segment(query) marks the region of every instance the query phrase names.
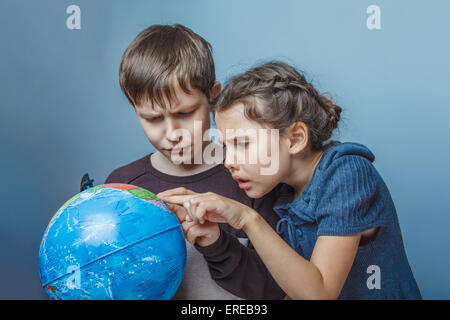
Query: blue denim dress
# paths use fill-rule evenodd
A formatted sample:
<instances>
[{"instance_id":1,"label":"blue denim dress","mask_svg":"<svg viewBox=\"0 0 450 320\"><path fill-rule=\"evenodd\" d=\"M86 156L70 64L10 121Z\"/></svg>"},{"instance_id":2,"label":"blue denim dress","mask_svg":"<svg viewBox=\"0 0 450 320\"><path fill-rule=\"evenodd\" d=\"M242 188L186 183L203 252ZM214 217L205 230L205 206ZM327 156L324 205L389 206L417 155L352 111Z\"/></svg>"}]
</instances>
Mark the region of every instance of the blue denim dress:
<instances>
[{"instance_id":1,"label":"blue denim dress","mask_svg":"<svg viewBox=\"0 0 450 320\"><path fill-rule=\"evenodd\" d=\"M293 189L286 185L281 188L277 204L273 210L281 217L276 228L293 249L306 259L310 260L317 238L322 235L349 235L358 233L379 226L376 236L371 242L359 246L354 262L338 299L421 299L421 295L406 256L395 206L388 189L380 175L372 164L375 158L372 152L362 144L337 142L326 150L316 168L312 178L301 196L292 201Z\"/></svg>"}]
</instances>

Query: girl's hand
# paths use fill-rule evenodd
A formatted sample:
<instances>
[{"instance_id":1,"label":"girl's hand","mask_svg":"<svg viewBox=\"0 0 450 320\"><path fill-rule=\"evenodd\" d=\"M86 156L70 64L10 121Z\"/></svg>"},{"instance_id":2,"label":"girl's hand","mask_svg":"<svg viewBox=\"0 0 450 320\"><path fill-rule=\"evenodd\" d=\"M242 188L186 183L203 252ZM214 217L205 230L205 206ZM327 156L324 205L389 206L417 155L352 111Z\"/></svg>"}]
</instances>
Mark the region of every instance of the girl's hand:
<instances>
[{"instance_id":1,"label":"girl's hand","mask_svg":"<svg viewBox=\"0 0 450 320\"><path fill-rule=\"evenodd\" d=\"M207 221L203 224L198 224L192 221L186 221L182 224L182 228L185 235L186 240L193 244L193 246L196 242L199 246L203 247L208 246L212 244L217 241L220 236L220 230L218 225L219 224Z\"/></svg>"},{"instance_id":2,"label":"girl's hand","mask_svg":"<svg viewBox=\"0 0 450 320\"><path fill-rule=\"evenodd\" d=\"M183 232L187 241L194 245L196 242L199 246L204 247L212 244L218 239L220 235L220 231L219 227L217 223L210 222L206 222L203 224L199 224L192 220L189 215L188 210L182 206L175 204L171 203L167 203L172 212L176 215L178 219L181 224Z\"/></svg>"},{"instance_id":3,"label":"girl's hand","mask_svg":"<svg viewBox=\"0 0 450 320\"><path fill-rule=\"evenodd\" d=\"M188 214L185 219L190 222L197 222L203 224L207 221L216 223L223 222L228 224L237 229L242 229L252 214L255 214L254 210L238 202L216 194L211 192L203 193L196 193L185 188L181 187L176 189L168 190L158 194L160 199L169 203L182 205L187 210Z\"/></svg>"}]
</instances>

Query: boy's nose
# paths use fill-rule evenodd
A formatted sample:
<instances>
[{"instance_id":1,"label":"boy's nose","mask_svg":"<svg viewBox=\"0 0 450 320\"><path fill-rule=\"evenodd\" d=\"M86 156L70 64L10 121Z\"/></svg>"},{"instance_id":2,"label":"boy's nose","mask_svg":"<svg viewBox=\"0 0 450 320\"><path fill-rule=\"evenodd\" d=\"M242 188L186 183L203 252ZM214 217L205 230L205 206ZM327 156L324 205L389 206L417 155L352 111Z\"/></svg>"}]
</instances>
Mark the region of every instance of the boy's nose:
<instances>
[{"instance_id":1,"label":"boy's nose","mask_svg":"<svg viewBox=\"0 0 450 320\"><path fill-rule=\"evenodd\" d=\"M167 140L168 140L172 142L177 143L181 141L183 136L182 131L178 126L176 122L172 119L168 119L167 118L165 131Z\"/></svg>"}]
</instances>

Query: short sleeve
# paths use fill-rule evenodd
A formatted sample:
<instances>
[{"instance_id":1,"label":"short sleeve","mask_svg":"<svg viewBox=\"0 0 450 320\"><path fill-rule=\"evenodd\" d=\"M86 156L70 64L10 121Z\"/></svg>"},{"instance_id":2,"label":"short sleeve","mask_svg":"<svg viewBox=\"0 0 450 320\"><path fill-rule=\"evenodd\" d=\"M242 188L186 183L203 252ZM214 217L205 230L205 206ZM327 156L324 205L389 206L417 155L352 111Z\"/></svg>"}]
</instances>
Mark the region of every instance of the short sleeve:
<instances>
[{"instance_id":1,"label":"short sleeve","mask_svg":"<svg viewBox=\"0 0 450 320\"><path fill-rule=\"evenodd\" d=\"M317 235L349 235L358 233L374 227L384 225L387 221L383 215L384 211L384 206L383 195L385 191L380 177L369 160L363 157L354 155L349 155L338 158L331 163L328 168L323 169L322 178L318 184L317 195L316 220L318 224L318 228Z\"/></svg>"}]
</instances>

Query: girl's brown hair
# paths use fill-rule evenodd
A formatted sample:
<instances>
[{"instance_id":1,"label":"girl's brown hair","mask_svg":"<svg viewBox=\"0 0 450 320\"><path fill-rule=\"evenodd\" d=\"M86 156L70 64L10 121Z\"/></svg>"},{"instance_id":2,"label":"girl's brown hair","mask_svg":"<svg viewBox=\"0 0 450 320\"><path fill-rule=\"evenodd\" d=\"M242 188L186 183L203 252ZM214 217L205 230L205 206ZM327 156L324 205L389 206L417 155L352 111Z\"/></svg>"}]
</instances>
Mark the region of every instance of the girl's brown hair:
<instances>
[{"instance_id":1,"label":"girl's brown hair","mask_svg":"<svg viewBox=\"0 0 450 320\"><path fill-rule=\"evenodd\" d=\"M309 130L311 150L322 150L328 146L323 144L332 137L333 130L337 128L342 109L316 90L295 68L283 62L273 61L256 67L232 79L226 86L215 102L213 108L214 112L220 112L237 103L242 103L245 108L245 116L249 119L266 124L274 128L280 129L282 135L288 127L295 122L301 121L306 124Z\"/></svg>"}]
</instances>

